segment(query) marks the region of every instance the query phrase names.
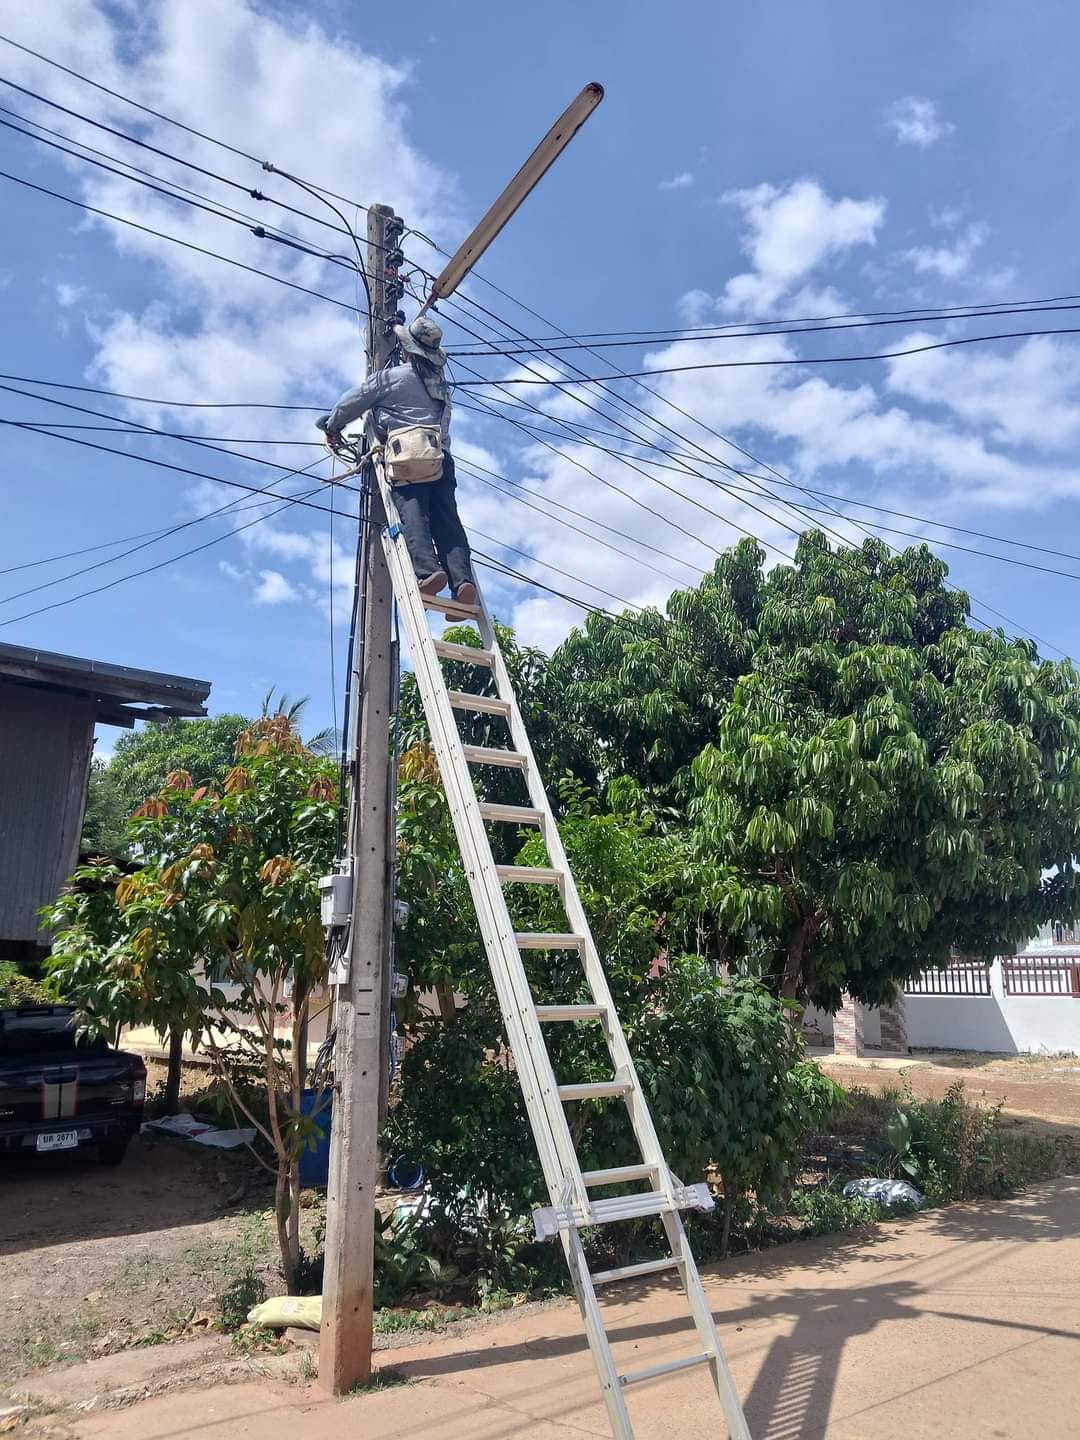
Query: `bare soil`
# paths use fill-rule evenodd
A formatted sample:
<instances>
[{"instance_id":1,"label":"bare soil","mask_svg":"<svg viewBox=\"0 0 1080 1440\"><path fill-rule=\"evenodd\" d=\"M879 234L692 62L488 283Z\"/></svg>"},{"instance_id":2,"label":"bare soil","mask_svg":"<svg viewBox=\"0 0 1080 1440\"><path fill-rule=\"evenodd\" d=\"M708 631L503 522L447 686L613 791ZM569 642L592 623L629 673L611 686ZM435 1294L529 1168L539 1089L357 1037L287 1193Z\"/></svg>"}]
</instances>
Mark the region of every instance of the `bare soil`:
<instances>
[{"instance_id":1,"label":"bare soil","mask_svg":"<svg viewBox=\"0 0 1080 1440\"><path fill-rule=\"evenodd\" d=\"M878 1069L869 1064L846 1065L842 1062L819 1056L826 1072L846 1088L885 1090L908 1084L919 1098L941 1098L956 1079L963 1079L968 1099L989 1105L1001 1104L1006 1115L1047 1122L1080 1133L1080 1060L1073 1058L1049 1058L1005 1057L992 1055L929 1052L913 1055L911 1069Z\"/></svg>"},{"instance_id":2,"label":"bare soil","mask_svg":"<svg viewBox=\"0 0 1080 1440\"><path fill-rule=\"evenodd\" d=\"M101 1166L93 1149L0 1160L0 1265L3 1276L4 1319L0 1326L0 1385L34 1369L209 1328L221 1313L221 1296L235 1280L251 1272L276 1289L272 1227L265 1211L269 1193L260 1189L244 1209L230 1204L252 1162L169 1137L138 1136L121 1166Z\"/></svg>"}]
</instances>

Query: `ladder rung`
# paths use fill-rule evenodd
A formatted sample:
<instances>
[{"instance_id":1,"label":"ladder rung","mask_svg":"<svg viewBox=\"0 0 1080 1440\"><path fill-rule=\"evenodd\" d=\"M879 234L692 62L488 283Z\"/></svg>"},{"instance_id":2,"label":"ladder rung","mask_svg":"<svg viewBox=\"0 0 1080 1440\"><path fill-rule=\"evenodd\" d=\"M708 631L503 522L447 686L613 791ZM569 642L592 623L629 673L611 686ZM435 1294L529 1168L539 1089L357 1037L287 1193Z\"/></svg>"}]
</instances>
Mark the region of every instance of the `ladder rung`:
<instances>
[{"instance_id":1,"label":"ladder rung","mask_svg":"<svg viewBox=\"0 0 1080 1440\"><path fill-rule=\"evenodd\" d=\"M589 1100L628 1094L633 1088L631 1082L616 1077L609 1081L563 1085L558 1087L559 1100L566 1101ZM630 1199L638 1197L626 1197Z\"/></svg>"},{"instance_id":2,"label":"ladder rung","mask_svg":"<svg viewBox=\"0 0 1080 1440\"><path fill-rule=\"evenodd\" d=\"M660 1168L654 1164L640 1164L583 1172L582 1178L587 1186L599 1186L652 1178Z\"/></svg>"},{"instance_id":3,"label":"ladder rung","mask_svg":"<svg viewBox=\"0 0 1080 1440\"><path fill-rule=\"evenodd\" d=\"M450 598L428 595L421 592L421 598L425 608L440 612L452 619L477 617L480 613L477 605L468 605Z\"/></svg>"},{"instance_id":4,"label":"ladder rung","mask_svg":"<svg viewBox=\"0 0 1080 1440\"><path fill-rule=\"evenodd\" d=\"M623 1374L619 1377L622 1385L626 1386L711 1362L715 1357L707 1352L701 1352L674 1360L657 1364Z\"/></svg>"},{"instance_id":5,"label":"ladder rung","mask_svg":"<svg viewBox=\"0 0 1080 1440\"><path fill-rule=\"evenodd\" d=\"M636 1263L625 1266L593 1273L591 1277L594 1286L656 1273L678 1268L680 1261L674 1257Z\"/></svg>"},{"instance_id":6,"label":"ladder rung","mask_svg":"<svg viewBox=\"0 0 1080 1440\"><path fill-rule=\"evenodd\" d=\"M460 661L480 666L492 667L494 662L494 652L485 649L439 640L433 640L434 651L441 659Z\"/></svg>"},{"instance_id":7,"label":"ladder rung","mask_svg":"<svg viewBox=\"0 0 1080 1440\"><path fill-rule=\"evenodd\" d=\"M447 694L451 707L458 710L487 713L509 717L511 710L510 702L497 698L448 689Z\"/></svg>"},{"instance_id":8,"label":"ladder rung","mask_svg":"<svg viewBox=\"0 0 1080 1440\"><path fill-rule=\"evenodd\" d=\"M496 871L499 879L504 882L544 884L558 884L562 878L562 872L553 868L510 865L496 865Z\"/></svg>"},{"instance_id":9,"label":"ladder rung","mask_svg":"<svg viewBox=\"0 0 1080 1440\"><path fill-rule=\"evenodd\" d=\"M584 944L585 936L576 934L563 934L532 932L519 932L514 935L519 949L572 949L580 951ZM594 1009L600 1010L601 1007L573 1007L541 1007L545 1008Z\"/></svg>"},{"instance_id":10,"label":"ladder rung","mask_svg":"<svg viewBox=\"0 0 1080 1440\"><path fill-rule=\"evenodd\" d=\"M487 821L503 821L520 825L543 825L544 813L537 808L482 802L479 807L482 818Z\"/></svg>"},{"instance_id":11,"label":"ladder rung","mask_svg":"<svg viewBox=\"0 0 1080 1440\"><path fill-rule=\"evenodd\" d=\"M598 1005L574 1005L562 1006L536 1006L536 1014L539 1022L577 1021L598 1020L605 1017L606 1008Z\"/></svg>"},{"instance_id":12,"label":"ladder rung","mask_svg":"<svg viewBox=\"0 0 1080 1440\"><path fill-rule=\"evenodd\" d=\"M528 766L528 757L523 753L495 747L464 745L463 750L466 761L471 764L487 764L526 770Z\"/></svg>"}]
</instances>

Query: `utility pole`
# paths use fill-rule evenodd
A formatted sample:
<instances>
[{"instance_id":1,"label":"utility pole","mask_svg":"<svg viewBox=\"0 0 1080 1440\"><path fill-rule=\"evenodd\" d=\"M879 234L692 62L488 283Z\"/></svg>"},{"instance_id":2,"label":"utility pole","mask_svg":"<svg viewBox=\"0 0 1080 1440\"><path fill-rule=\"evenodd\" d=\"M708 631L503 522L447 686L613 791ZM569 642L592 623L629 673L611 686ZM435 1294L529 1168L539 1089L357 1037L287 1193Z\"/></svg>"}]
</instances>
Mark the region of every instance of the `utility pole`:
<instances>
[{"instance_id":1,"label":"utility pole","mask_svg":"<svg viewBox=\"0 0 1080 1440\"><path fill-rule=\"evenodd\" d=\"M388 734L393 692L391 627L393 595L380 537L385 517L370 463L363 474L369 523L360 527L361 572L365 577L356 632L363 640L354 658L351 784L348 836L352 883L347 979L337 987L333 1098L319 1371L321 1386L339 1396L370 1379L373 1320L375 1195L388 1066L391 909L392 787ZM367 373L381 369L395 346L391 326L403 319L396 309L403 289L398 276L402 223L389 207L374 204L369 210L367 272L371 301Z\"/></svg>"}]
</instances>

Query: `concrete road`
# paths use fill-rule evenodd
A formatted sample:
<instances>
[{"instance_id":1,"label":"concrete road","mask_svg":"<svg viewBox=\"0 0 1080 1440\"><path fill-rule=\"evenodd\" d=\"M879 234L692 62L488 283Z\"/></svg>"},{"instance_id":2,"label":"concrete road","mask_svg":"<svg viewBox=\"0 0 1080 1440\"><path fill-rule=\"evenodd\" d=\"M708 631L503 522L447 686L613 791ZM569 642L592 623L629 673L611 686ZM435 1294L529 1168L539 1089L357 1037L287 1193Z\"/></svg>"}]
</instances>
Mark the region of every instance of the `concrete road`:
<instances>
[{"instance_id":1,"label":"concrete road","mask_svg":"<svg viewBox=\"0 0 1080 1440\"><path fill-rule=\"evenodd\" d=\"M1080 1178L1056 1180L1012 1201L951 1208L861 1234L790 1246L722 1267L708 1277L709 1292L755 1440L1032 1440L1074 1440L1080 1433ZM404 1433L428 1440L564 1440L609 1434L575 1308L561 1306L510 1317L430 1343L384 1353L379 1358L414 1383L334 1403L303 1387L240 1385L159 1396L135 1407L78 1418L67 1432L84 1440L180 1440L398 1440ZM605 1307L621 1369L686 1354L696 1347L673 1285L626 1286ZM705 1372L693 1371L632 1389L627 1397L639 1440L673 1440L725 1433Z\"/></svg>"}]
</instances>

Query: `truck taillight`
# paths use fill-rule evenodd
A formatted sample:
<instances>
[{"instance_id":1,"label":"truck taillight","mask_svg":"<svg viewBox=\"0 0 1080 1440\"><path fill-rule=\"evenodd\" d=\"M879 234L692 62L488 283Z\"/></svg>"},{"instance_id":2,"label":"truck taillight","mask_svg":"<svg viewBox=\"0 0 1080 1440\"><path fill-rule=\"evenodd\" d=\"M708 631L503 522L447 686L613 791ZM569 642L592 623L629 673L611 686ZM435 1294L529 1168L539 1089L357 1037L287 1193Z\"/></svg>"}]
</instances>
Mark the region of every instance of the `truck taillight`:
<instances>
[{"instance_id":1,"label":"truck taillight","mask_svg":"<svg viewBox=\"0 0 1080 1440\"><path fill-rule=\"evenodd\" d=\"M132 1087L132 1099L134 1103L144 1103L146 1094L146 1080L145 1075L134 1080Z\"/></svg>"}]
</instances>

